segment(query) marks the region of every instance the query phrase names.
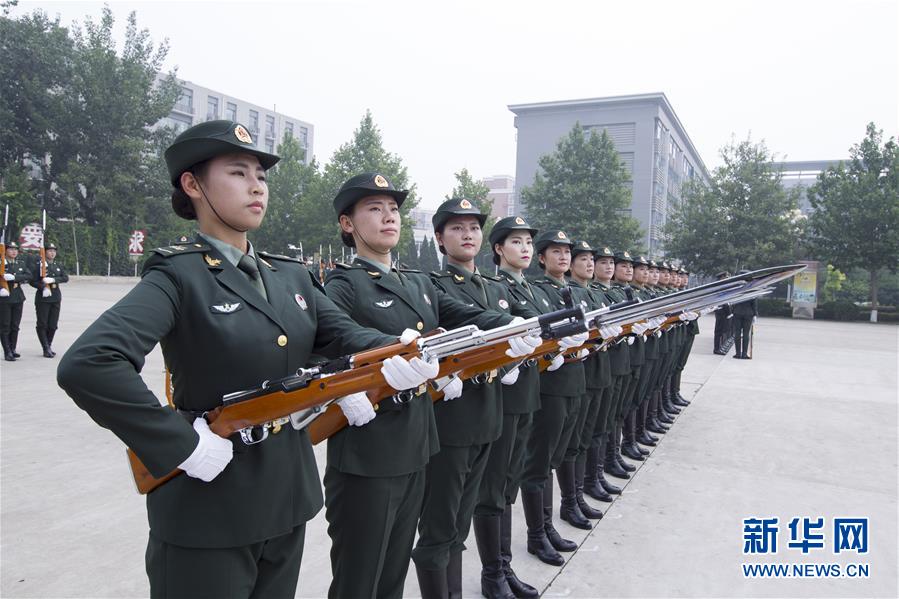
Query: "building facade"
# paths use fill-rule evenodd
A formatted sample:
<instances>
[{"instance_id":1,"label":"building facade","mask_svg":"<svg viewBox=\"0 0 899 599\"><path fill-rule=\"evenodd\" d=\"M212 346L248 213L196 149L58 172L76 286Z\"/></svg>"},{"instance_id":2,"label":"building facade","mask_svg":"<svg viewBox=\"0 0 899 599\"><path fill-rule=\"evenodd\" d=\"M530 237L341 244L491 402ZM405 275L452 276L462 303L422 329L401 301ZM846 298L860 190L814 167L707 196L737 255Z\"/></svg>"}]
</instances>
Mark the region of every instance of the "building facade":
<instances>
[{"instance_id":1,"label":"building facade","mask_svg":"<svg viewBox=\"0 0 899 599\"><path fill-rule=\"evenodd\" d=\"M493 201L491 215L494 219L500 219L512 215L514 206L515 182L515 178L508 175L495 175L484 178L482 181L489 189L488 198Z\"/></svg>"},{"instance_id":2,"label":"building facade","mask_svg":"<svg viewBox=\"0 0 899 599\"><path fill-rule=\"evenodd\" d=\"M308 163L313 155L314 128L311 123L265 108L217 91L206 88L185 80L179 80L182 87L182 94L169 115L160 120L157 126L170 126L179 132L193 125L210 120L225 119L236 121L246 125L254 140L255 145L261 150L275 153L286 132L296 138L305 152L304 162Z\"/></svg>"},{"instance_id":3,"label":"building facade","mask_svg":"<svg viewBox=\"0 0 899 599\"><path fill-rule=\"evenodd\" d=\"M524 213L520 204L521 188L532 185L539 168L539 157L555 151L557 143L578 123L588 131L606 131L619 153L624 168L630 176L632 196L630 214L638 220L645 234L644 243L652 255L662 255L662 229L667 220L669 207L679 201L681 187L687 181L697 177L706 182L710 179L706 167L663 92L634 95L513 105L508 107L515 115L515 126L517 130L517 149L515 187L509 213Z\"/></svg>"},{"instance_id":4,"label":"building facade","mask_svg":"<svg viewBox=\"0 0 899 599\"><path fill-rule=\"evenodd\" d=\"M800 188L799 207L802 214L807 215L812 211L807 195L807 188L816 183L818 175L831 167L837 166L840 162L849 163L848 159L842 160L785 161L771 163L772 168L781 172L781 181L785 190L789 191L795 188Z\"/></svg>"}]
</instances>

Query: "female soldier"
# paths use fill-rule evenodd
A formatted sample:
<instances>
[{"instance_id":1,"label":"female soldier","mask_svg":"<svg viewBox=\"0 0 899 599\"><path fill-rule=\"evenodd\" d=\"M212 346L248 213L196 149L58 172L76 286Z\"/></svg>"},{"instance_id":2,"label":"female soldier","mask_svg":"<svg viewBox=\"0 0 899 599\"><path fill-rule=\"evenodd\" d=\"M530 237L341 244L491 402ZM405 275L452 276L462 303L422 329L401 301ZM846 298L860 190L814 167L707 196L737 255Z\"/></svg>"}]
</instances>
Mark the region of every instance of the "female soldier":
<instances>
[{"instance_id":1,"label":"female soldier","mask_svg":"<svg viewBox=\"0 0 899 599\"><path fill-rule=\"evenodd\" d=\"M427 393L409 393L406 401L397 398L380 401L377 417L363 427L345 428L328 441L328 467L324 478L328 532L332 539L331 562L333 580L328 595L333 598L401 597L425 489L425 466L439 447L432 401ZM408 327L421 331L475 324L483 329L511 322L511 315L469 306L441 292L427 276L418 272L391 268L391 250L399 243L401 226L399 209L409 192L397 189L380 173L364 173L346 180L333 201L345 245L356 248L357 256L351 265L339 264L326 281L327 294L357 322L393 335ZM419 581L424 598L448 596L445 564L440 562L437 569L420 571ZM511 339L509 352L513 357L528 355L541 342L538 336Z\"/></svg>"},{"instance_id":2,"label":"female soldier","mask_svg":"<svg viewBox=\"0 0 899 599\"><path fill-rule=\"evenodd\" d=\"M19 248L18 243L10 242L5 249L5 256L0 257L5 261L5 271L3 277L6 283L6 287L0 287L0 339L6 361L14 361L21 356L16 350L20 323L22 316L25 297L22 284L30 280L32 275L24 260L18 260Z\"/></svg>"},{"instance_id":3,"label":"female soldier","mask_svg":"<svg viewBox=\"0 0 899 599\"><path fill-rule=\"evenodd\" d=\"M396 339L356 325L316 287L307 269L292 259L255 250L245 234L261 225L269 199L264 173L279 157L257 150L247 129L233 121L219 120L198 124L181 133L164 154L173 186L172 205L179 217L198 220L199 237L190 244L158 248L146 263L139 285L93 323L70 348L58 367L58 383L90 416L130 446L155 477L179 468L186 472L147 495L150 535L145 559L152 597L294 597L303 549L305 524L321 508L322 500L314 455L306 433L287 426L256 445L219 437L210 431L204 414L220 405L222 395L295 373L315 350L342 354L392 342ZM175 411L162 406L139 376L145 357L158 342L173 379ZM398 355L382 368L388 380L403 379L415 369Z\"/></svg>"},{"instance_id":4,"label":"female soldier","mask_svg":"<svg viewBox=\"0 0 899 599\"><path fill-rule=\"evenodd\" d=\"M68 282L68 276L63 269L55 260L57 253L57 245L48 242L45 246L46 266L46 273L44 277L40 277L40 267L36 267L31 284L37 291L34 296L36 315L36 332L43 351L43 357L52 358L56 355L51 346L57 329L61 305L61 293L59 285Z\"/></svg>"}]
</instances>

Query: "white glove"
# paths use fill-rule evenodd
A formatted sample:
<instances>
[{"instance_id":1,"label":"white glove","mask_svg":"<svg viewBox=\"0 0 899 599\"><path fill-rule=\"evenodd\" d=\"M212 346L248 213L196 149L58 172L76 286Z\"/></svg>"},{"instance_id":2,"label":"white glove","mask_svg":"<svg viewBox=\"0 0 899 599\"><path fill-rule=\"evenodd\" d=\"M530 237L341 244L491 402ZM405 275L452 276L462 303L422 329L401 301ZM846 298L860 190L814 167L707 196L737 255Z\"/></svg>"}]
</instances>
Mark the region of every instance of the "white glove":
<instances>
[{"instance_id":1,"label":"white glove","mask_svg":"<svg viewBox=\"0 0 899 599\"><path fill-rule=\"evenodd\" d=\"M513 358L528 356L543 342L539 335L525 335L513 338L508 341L510 348L505 351L506 355ZM516 317L508 324L518 324L525 321L520 317Z\"/></svg>"},{"instance_id":2,"label":"white glove","mask_svg":"<svg viewBox=\"0 0 899 599\"><path fill-rule=\"evenodd\" d=\"M547 367L547 371L554 371L560 368L564 363L564 356L561 354L557 354L552 360L550 365Z\"/></svg>"},{"instance_id":3,"label":"white glove","mask_svg":"<svg viewBox=\"0 0 899 599\"><path fill-rule=\"evenodd\" d=\"M574 335L560 338L558 343L560 350L564 351L570 349L582 346L587 340L590 335L586 332L585 332Z\"/></svg>"},{"instance_id":4,"label":"white glove","mask_svg":"<svg viewBox=\"0 0 899 599\"><path fill-rule=\"evenodd\" d=\"M50 297L52 294L51 288L45 287L42 290L42 297Z\"/></svg>"},{"instance_id":5,"label":"white glove","mask_svg":"<svg viewBox=\"0 0 899 599\"><path fill-rule=\"evenodd\" d=\"M709 306L707 307L702 309L700 312L701 315L705 315L710 313L716 310L718 306Z\"/></svg>"},{"instance_id":6,"label":"white glove","mask_svg":"<svg viewBox=\"0 0 899 599\"><path fill-rule=\"evenodd\" d=\"M55 281L56 280L52 277L44 277L42 280L43 283L48 285L54 283Z\"/></svg>"},{"instance_id":7,"label":"white glove","mask_svg":"<svg viewBox=\"0 0 899 599\"><path fill-rule=\"evenodd\" d=\"M655 337L660 338L662 335L662 330L657 330L653 333Z\"/></svg>"},{"instance_id":8,"label":"white glove","mask_svg":"<svg viewBox=\"0 0 899 599\"><path fill-rule=\"evenodd\" d=\"M505 374L501 379L501 383L505 385L514 385L517 381L519 377L519 368L516 367L510 371Z\"/></svg>"},{"instance_id":9,"label":"white glove","mask_svg":"<svg viewBox=\"0 0 899 599\"><path fill-rule=\"evenodd\" d=\"M437 386L444 394L443 401L449 401L457 398L461 396L463 389L463 381L455 374L435 380Z\"/></svg>"},{"instance_id":10,"label":"white glove","mask_svg":"<svg viewBox=\"0 0 899 599\"><path fill-rule=\"evenodd\" d=\"M403 332L398 338L399 342L403 345L408 345L419 338L422 335L417 331L412 329L406 328Z\"/></svg>"},{"instance_id":11,"label":"white glove","mask_svg":"<svg viewBox=\"0 0 899 599\"><path fill-rule=\"evenodd\" d=\"M659 317L655 317L652 321L652 328L656 328L662 325L667 319L665 316L657 316Z\"/></svg>"},{"instance_id":12,"label":"white glove","mask_svg":"<svg viewBox=\"0 0 899 599\"><path fill-rule=\"evenodd\" d=\"M649 323L645 322L637 322L632 324L631 329L632 333L637 335L641 335L647 331L650 327Z\"/></svg>"},{"instance_id":13,"label":"white glove","mask_svg":"<svg viewBox=\"0 0 899 599\"><path fill-rule=\"evenodd\" d=\"M14 281L15 279L15 275L10 273L4 273L4 279L7 281Z\"/></svg>"},{"instance_id":14,"label":"white glove","mask_svg":"<svg viewBox=\"0 0 899 599\"><path fill-rule=\"evenodd\" d=\"M8 290L6 288L0 287L0 297L7 297L10 295Z\"/></svg>"},{"instance_id":15,"label":"white glove","mask_svg":"<svg viewBox=\"0 0 899 599\"><path fill-rule=\"evenodd\" d=\"M635 341L635 337L631 336L629 336L625 339L627 339L627 344L632 346Z\"/></svg>"},{"instance_id":16,"label":"white glove","mask_svg":"<svg viewBox=\"0 0 899 599\"><path fill-rule=\"evenodd\" d=\"M577 353L577 358L581 360L582 360L586 359L589 355L590 353L588 349L584 348L581 348Z\"/></svg>"},{"instance_id":17,"label":"white glove","mask_svg":"<svg viewBox=\"0 0 899 599\"><path fill-rule=\"evenodd\" d=\"M700 316L696 312L688 311L679 315L679 319L686 322L695 320Z\"/></svg>"},{"instance_id":18,"label":"white glove","mask_svg":"<svg viewBox=\"0 0 899 599\"><path fill-rule=\"evenodd\" d=\"M752 322L754 324L756 324L758 319L758 317L756 316L754 316Z\"/></svg>"},{"instance_id":19,"label":"white glove","mask_svg":"<svg viewBox=\"0 0 899 599\"><path fill-rule=\"evenodd\" d=\"M439 371L439 366L436 361L427 362L418 357L414 357L408 361L400 356L393 356L383 361L381 371L387 383L395 390L403 390L416 388L427 381L436 377Z\"/></svg>"},{"instance_id":20,"label":"white glove","mask_svg":"<svg viewBox=\"0 0 899 599\"><path fill-rule=\"evenodd\" d=\"M177 467L182 470L189 476L208 482L212 481L217 475L221 473L231 460L233 455L233 447L231 441L217 435L210 430L208 424L204 418L196 418L192 426L199 436L198 444L190 456Z\"/></svg>"},{"instance_id":21,"label":"white glove","mask_svg":"<svg viewBox=\"0 0 899 599\"><path fill-rule=\"evenodd\" d=\"M599 328L599 336L604 340L610 340L616 338L623 333L623 329L620 325L604 325Z\"/></svg>"},{"instance_id":22,"label":"white glove","mask_svg":"<svg viewBox=\"0 0 899 599\"><path fill-rule=\"evenodd\" d=\"M364 392L358 392L339 399L335 402L339 405L350 426L361 426L368 423L376 417L376 413L373 406Z\"/></svg>"}]
</instances>

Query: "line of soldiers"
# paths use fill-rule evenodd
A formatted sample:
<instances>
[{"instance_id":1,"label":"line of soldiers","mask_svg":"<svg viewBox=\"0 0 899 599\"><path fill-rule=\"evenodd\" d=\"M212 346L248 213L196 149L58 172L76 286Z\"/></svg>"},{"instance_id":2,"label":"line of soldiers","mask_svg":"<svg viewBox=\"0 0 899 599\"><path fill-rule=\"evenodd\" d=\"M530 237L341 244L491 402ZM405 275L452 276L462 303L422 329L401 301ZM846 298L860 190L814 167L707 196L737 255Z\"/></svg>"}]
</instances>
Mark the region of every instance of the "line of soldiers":
<instances>
[{"instance_id":1,"label":"line of soldiers","mask_svg":"<svg viewBox=\"0 0 899 599\"><path fill-rule=\"evenodd\" d=\"M30 265L19 257L19 245L13 241L6 246L4 258L5 268L3 278L6 286L0 287L0 339L5 361L15 361L22 356L17 350L19 332L25 298L23 286L26 282L35 289L36 332L44 357L53 358L56 354L51 347L58 325L61 306L61 294L59 285L68 281L68 276L62 267L55 261L58 249L54 243L45 244L46 272L42 278L40 264Z\"/></svg>"}]
</instances>

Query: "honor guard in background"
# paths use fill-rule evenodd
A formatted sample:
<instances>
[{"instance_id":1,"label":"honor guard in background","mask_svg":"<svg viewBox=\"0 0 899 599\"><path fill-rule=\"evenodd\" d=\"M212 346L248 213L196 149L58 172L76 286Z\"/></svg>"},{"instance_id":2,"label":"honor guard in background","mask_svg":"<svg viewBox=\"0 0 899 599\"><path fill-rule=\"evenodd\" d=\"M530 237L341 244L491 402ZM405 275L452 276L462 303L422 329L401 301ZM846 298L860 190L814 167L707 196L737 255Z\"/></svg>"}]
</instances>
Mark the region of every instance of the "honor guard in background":
<instances>
[{"instance_id":1,"label":"honor guard in background","mask_svg":"<svg viewBox=\"0 0 899 599\"><path fill-rule=\"evenodd\" d=\"M753 333L752 328L758 314L758 302L756 298L751 300L740 302L732 305L733 321L734 343L735 353L733 357L736 359L751 359L752 335ZM746 270L742 270L739 274L744 274L750 271Z\"/></svg>"},{"instance_id":2,"label":"honor guard in background","mask_svg":"<svg viewBox=\"0 0 899 599\"><path fill-rule=\"evenodd\" d=\"M715 311L714 348L713 354L722 355L726 355L729 345L732 341L732 326L731 326L733 314L730 305L725 304L718 307ZM722 271L715 275L716 280L721 280L730 276L728 272Z\"/></svg>"},{"instance_id":3,"label":"honor guard in background","mask_svg":"<svg viewBox=\"0 0 899 599\"><path fill-rule=\"evenodd\" d=\"M68 276L63 269L55 260L57 256L57 246L51 242L45 246L46 266L46 277L40 278L40 268L36 267L30 285L36 289L34 297L36 316L36 332L43 351L43 357L52 358L57 354L52 350L52 343L57 329L61 306L61 293L59 285L68 282Z\"/></svg>"},{"instance_id":4,"label":"honor guard in background","mask_svg":"<svg viewBox=\"0 0 899 599\"><path fill-rule=\"evenodd\" d=\"M538 590L518 578L511 566L512 554L511 549L512 505L517 499L535 412L540 408L540 375L536 359L530 358L520 363L518 368L501 375L503 422L501 437L492 443L475 510L473 525L482 566L481 577L482 594L489 599L508 599L512 595L519 598L537 598ZM540 290L526 281L522 272L529 266L534 253L533 237L538 232L521 217L511 216L499 220L492 228L489 239L494 262L498 267L498 280L507 290L512 314L526 318L538 317L542 312L538 305L548 301Z\"/></svg>"},{"instance_id":5,"label":"honor guard in background","mask_svg":"<svg viewBox=\"0 0 899 599\"><path fill-rule=\"evenodd\" d=\"M30 280L32 275L25 261L19 258L19 247L17 243L13 242L6 245L4 278L8 289L0 287L0 340L6 361L14 361L21 356L16 350L20 324L25 297L22 285Z\"/></svg>"},{"instance_id":6,"label":"honor guard in background","mask_svg":"<svg viewBox=\"0 0 899 599\"><path fill-rule=\"evenodd\" d=\"M365 417L355 420L352 409L345 409L350 425L328 439L326 472L324 477L327 529L332 540L331 563L333 578L329 593L330 598L396 598L401 597L426 486L426 465L440 448L431 396L412 384L407 393L382 400L376 413L366 398L359 402L358 410ZM364 173L346 180L333 200L345 246L355 247L357 256L352 264L338 264L325 283L329 297L355 321L395 336L407 329L422 332L473 324L485 330L513 321L512 315L468 305L443 293L424 273L391 267L391 252L399 242L401 230L400 207L409 192L398 189L381 173ZM446 552L434 560L439 567L419 577L423 597L445 597L447 593ZM516 355L528 355L541 341L538 336L512 339L509 346ZM436 374L437 368L416 358L412 362L426 374Z\"/></svg>"},{"instance_id":7,"label":"honor guard in background","mask_svg":"<svg viewBox=\"0 0 899 599\"><path fill-rule=\"evenodd\" d=\"M565 354L582 346L588 335L584 333L559 339L560 352L555 356L552 363L541 376L540 389L541 409L534 415L534 426L524 469L521 492L528 531L527 536L527 550L545 563L560 566L565 563L559 551L572 552L577 548L577 544L562 537L553 525L553 470L562 466L567 448L577 420L581 398L585 392L584 364L578 360L565 365ZM572 241L562 230L551 230L540 234L535 241L540 266L546 273L532 280L531 284L540 288L545 296L537 306L544 312L565 308L565 301L562 292L569 286L565 276L570 266ZM570 484L562 492L567 496L574 497L573 478L567 479L562 476L559 483Z\"/></svg>"},{"instance_id":8,"label":"honor guard in background","mask_svg":"<svg viewBox=\"0 0 899 599\"><path fill-rule=\"evenodd\" d=\"M308 364L313 353L334 357L397 341L396 337L358 326L329 300L304 265L291 258L262 252L247 241L247 231L260 227L268 204L266 173L280 158L257 149L246 127L226 119L201 123L182 132L164 154L173 187L172 208L180 217L198 222L199 234L188 244L156 248L146 262L139 283L80 336L61 359L57 374L59 384L98 424L109 429L131 448L154 476L160 477L179 467L184 472L146 496L150 534L145 558L151 597L294 597L304 547L305 525L322 507L321 485L308 433L285 422L260 442L248 443L238 433L227 439L215 435L207 425L206 413L220 406L226 393L259 387L263 381L287 377ZM159 343L172 378L175 410L163 405L139 376L146 356ZM415 369L400 357L401 364L386 360L381 370L388 381L409 376Z\"/></svg>"},{"instance_id":9,"label":"honor guard in background","mask_svg":"<svg viewBox=\"0 0 899 599\"><path fill-rule=\"evenodd\" d=\"M423 592L430 586L430 580L445 571L449 597L461 597L462 575L462 556L491 446L501 435L503 418L501 376L495 369L458 384L459 392L444 389L444 398L433 405L441 451L431 457L427 467L424 502L418 527L419 536L412 555ZM474 308L510 313L510 297L506 288L478 271L474 261L483 245L482 227L487 218L468 199L449 199L437 209L432 222L439 251L446 256L446 269L429 273L435 285L448 295ZM519 375L516 367L509 374L509 380Z\"/></svg>"}]
</instances>

